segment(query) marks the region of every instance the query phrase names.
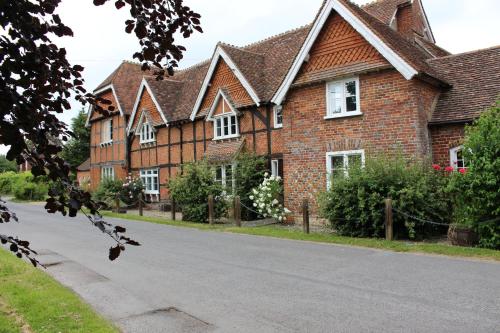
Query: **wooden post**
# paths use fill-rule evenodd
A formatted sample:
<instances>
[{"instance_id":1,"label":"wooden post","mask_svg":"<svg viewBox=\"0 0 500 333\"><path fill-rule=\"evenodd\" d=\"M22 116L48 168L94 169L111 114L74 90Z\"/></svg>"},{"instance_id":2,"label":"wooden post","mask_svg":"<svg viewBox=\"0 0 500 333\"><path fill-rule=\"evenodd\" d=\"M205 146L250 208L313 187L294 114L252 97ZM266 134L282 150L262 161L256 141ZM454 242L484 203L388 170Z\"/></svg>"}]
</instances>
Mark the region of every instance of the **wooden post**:
<instances>
[{"instance_id":1,"label":"wooden post","mask_svg":"<svg viewBox=\"0 0 500 333\"><path fill-rule=\"evenodd\" d=\"M309 234L310 230L309 225L309 204L308 199L304 199L303 202L302 206L303 216L303 229L304 233Z\"/></svg>"},{"instance_id":2,"label":"wooden post","mask_svg":"<svg viewBox=\"0 0 500 333\"><path fill-rule=\"evenodd\" d=\"M171 218L174 222L176 219L176 205L175 200L172 199L171 202Z\"/></svg>"},{"instance_id":3,"label":"wooden post","mask_svg":"<svg viewBox=\"0 0 500 333\"><path fill-rule=\"evenodd\" d=\"M144 195L142 192L139 197L139 215L142 216L143 216L143 209L144 199Z\"/></svg>"},{"instance_id":4,"label":"wooden post","mask_svg":"<svg viewBox=\"0 0 500 333\"><path fill-rule=\"evenodd\" d=\"M241 201L240 196L235 196L234 199L234 215L235 223L237 227L241 227Z\"/></svg>"},{"instance_id":5,"label":"wooden post","mask_svg":"<svg viewBox=\"0 0 500 333\"><path fill-rule=\"evenodd\" d=\"M209 195L208 198L208 206L209 220L209 224L212 225L215 223L214 216L214 199L213 195Z\"/></svg>"},{"instance_id":6,"label":"wooden post","mask_svg":"<svg viewBox=\"0 0 500 333\"><path fill-rule=\"evenodd\" d=\"M118 195L115 199L115 209L116 213L120 213L120 201L118 197Z\"/></svg>"},{"instance_id":7,"label":"wooden post","mask_svg":"<svg viewBox=\"0 0 500 333\"><path fill-rule=\"evenodd\" d=\"M392 203L392 199L386 199L385 202L385 222L386 240L392 241L393 239L393 216Z\"/></svg>"}]
</instances>

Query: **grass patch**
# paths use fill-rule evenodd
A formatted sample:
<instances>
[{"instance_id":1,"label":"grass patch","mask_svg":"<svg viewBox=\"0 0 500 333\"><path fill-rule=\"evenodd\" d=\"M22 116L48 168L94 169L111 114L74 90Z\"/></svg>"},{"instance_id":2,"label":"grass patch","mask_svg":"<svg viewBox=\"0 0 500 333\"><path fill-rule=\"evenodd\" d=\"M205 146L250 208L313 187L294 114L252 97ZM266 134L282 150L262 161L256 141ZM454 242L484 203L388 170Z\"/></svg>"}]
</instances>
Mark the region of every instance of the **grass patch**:
<instances>
[{"instance_id":1,"label":"grass patch","mask_svg":"<svg viewBox=\"0 0 500 333\"><path fill-rule=\"evenodd\" d=\"M3 249L0 249L0 332L20 332L23 325L29 325L32 331L40 333L67 332L94 332L98 333L119 332L115 327L97 314L72 291L62 286L47 274L25 262L15 257Z\"/></svg>"},{"instance_id":2,"label":"grass patch","mask_svg":"<svg viewBox=\"0 0 500 333\"><path fill-rule=\"evenodd\" d=\"M362 247L400 252L424 253L459 257L476 258L500 261L500 251L478 248L460 247L442 244L426 243L403 241L388 241L381 239L361 238L345 237L327 233L317 233L305 234L299 230L277 226L249 227L238 228L233 226L203 224L170 220L156 217L149 217L126 214L118 214L105 211L104 216L112 217L135 221L142 221L152 223L181 227L194 228L200 230L227 232L241 234L271 237L285 239L323 243L343 245Z\"/></svg>"}]
</instances>

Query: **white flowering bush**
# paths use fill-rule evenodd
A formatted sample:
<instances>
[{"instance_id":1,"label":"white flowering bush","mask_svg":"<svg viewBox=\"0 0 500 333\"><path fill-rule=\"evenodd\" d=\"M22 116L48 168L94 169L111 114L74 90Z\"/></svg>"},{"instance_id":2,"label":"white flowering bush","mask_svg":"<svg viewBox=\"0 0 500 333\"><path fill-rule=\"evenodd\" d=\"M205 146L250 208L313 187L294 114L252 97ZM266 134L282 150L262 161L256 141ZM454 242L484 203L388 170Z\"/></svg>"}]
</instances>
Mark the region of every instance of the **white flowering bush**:
<instances>
[{"instance_id":1,"label":"white flowering bush","mask_svg":"<svg viewBox=\"0 0 500 333\"><path fill-rule=\"evenodd\" d=\"M122 187L121 196L121 200L128 205L132 205L138 202L141 193L144 192L144 186L141 179L138 177L134 177L130 173L126 179L125 179Z\"/></svg>"},{"instance_id":2,"label":"white flowering bush","mask_svg":"<svg viewBox=\"0 0 500 333\"><path fill-rule=\"evenodd\" d=\"M280 203L279 199L282 193L281 177L269 176L269 174L265 173L263 182L256 188L252 190L252 195L248 196L253 202L253 206L264 218L273 218L281 222L286 221L286 215L291 212Z\"/></svg>"}]
</instances>

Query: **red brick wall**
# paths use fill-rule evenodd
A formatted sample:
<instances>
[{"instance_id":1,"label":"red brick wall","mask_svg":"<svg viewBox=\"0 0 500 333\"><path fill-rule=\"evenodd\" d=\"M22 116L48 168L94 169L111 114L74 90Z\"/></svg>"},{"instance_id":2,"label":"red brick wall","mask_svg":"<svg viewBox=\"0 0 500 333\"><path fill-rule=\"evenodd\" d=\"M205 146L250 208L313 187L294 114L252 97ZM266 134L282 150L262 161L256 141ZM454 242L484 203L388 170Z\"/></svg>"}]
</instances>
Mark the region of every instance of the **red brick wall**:
<instances>
[{"instance_id":1,"label":"red brick wall","mask_svg":"<svg viewBox=\"0 0 500 333\"><path fill-rule=\"evenodd\" d=\"M402 152L409 157L424 158L429 150L429 139L426 128L425 117L422 113L425 108L419 104L425 99L420 96L424 88L418 81L408 81L395 70L389 70L360 76L360 97L362 116L325 120L326 108L325 83L295 89L290 92L284 107L284 123L283 132L284 152L285 204L298 215L298 208L305 196L311 201L313 215L317 213L316 199L318 194L326 189L326 152L364 149L367 157L372 156L377 153L394 154Z\"/></svg>"},{"instance_id":2,"label":"red brick wall","mask_svg":"<svg viewBox=\"0 0 500 333\"><path fill-rule=\"evenodd\" d=\"M122 179L127 176L126 157L126 131L127 121L126 117L121 116L118 111L107 117L104 117L98 113L93 114L90 122L91 128L91 140L90 144L91 164L91 169L90 173L91 181L91 188L95 190L99 186L101 177L101 168L104 166L113 166L116 179ZM103 124L106 120L111 118L113 119L113 142L111 145L101 146L101 132ZM116 108L116 102L111 90L100 96L111 101Z\"/></svg>"},{"instance_id":3,"label":"red brick wall","mask_svg":"<svg viewBox=\"0 0 500 333\"><path fill-rule=\"evenodd\" d=\"M460 146L463 142L465 134L465 126L462 124L449 124L451 125L431 126L430 130L432 141L432 150L433 162L442 166L442 167L450 166L450 157L449 153L450 149Z\"/></svg>"}]
</instances>

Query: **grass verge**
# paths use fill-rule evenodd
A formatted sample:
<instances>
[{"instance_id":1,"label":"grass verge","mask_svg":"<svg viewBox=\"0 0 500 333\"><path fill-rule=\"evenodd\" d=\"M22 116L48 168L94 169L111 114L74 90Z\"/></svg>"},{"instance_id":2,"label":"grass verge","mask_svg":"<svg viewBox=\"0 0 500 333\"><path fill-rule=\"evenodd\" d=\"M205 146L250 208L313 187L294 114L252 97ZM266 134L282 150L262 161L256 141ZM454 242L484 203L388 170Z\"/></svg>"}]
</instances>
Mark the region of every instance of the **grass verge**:
<instances>
[{"instance_id":1,"label":"grass verge","mask_svg":"<svg viewBox=\"0 0 500 333\"><path fill-rule=\"evenodd\" d=\"M327 233L317 233L305 234L299 230L277 226L251 227L245 227L239 228L231 226L202 224L196 223L176 221L155 217L149 217L126 214L119 214L108 212L104 212L104 216L123 219L127 220L138 221L181 227L193 228L201 230L225 232L278 238L323 243L344 245L387 250L398 252L406 252L432 254L461 257L484 259L500 261L500 251L478 248L459 247L442 244L401 241L388 241L381 239L375 239L344 237Z\"/></svg>"},{"instance_id":2,"label":"grass verge","mask_svg":"<svg viewBox=\"0 0 500 333\"><path fill-rule=\"evenodd\" d=\"M72 291L61 285L44 272L17 258L0 248L0 332L4 333L19 332L36 332L40 333L67 332L94 332L98 333L119 332L115 327L97 314Z\"/></svg>"}]
</instances>

